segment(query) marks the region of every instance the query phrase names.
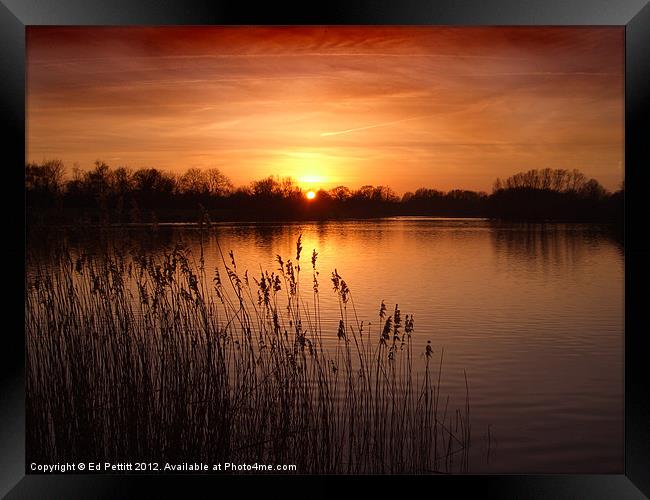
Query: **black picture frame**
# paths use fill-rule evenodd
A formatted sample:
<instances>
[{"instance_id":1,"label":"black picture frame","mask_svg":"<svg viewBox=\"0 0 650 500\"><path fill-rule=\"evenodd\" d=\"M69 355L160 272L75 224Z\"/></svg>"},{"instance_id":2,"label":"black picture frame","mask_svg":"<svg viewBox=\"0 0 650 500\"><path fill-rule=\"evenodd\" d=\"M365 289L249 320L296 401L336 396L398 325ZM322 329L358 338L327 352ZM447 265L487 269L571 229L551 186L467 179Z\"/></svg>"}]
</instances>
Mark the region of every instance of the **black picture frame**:
<instances>
[{"instance_id":1,"label":"black picture frame","mask_svg":"<svg viewBox=\"0 0 650 500\"><path fill-rule=\"evenodd\" d=\"M25 159L25 27L32 25L131 25L286 24L519 25L591 25L624 26L626 35L625 56L625 281L625 474L618 475L458 475L408 478L409 483L377 477L376 485L403 493L407 483L410 491L419 486L431 493L464 496L469 492L496 498L551 498L628 499L650 497L650 385L645 300L648 291L650 251L644 244L645 216L643 190L648 188L649 146L644 131L650 130L650 6L646 0L512 0L368 1L326 2L282 7L276 4L198 0L51 0L0 0L0 89L2 117L7 129L3 135L6 179L5 193L24 193L23 167ZM6 295L5 312L17 318L15 323L5 322L1 371L0 450L0 493L11 498L121 498L137 494L158 498L187 495L190 488L217 487L220 480L239 488L253 483L250 476L159 476L25 475L24 316L19 290L24 290L24 266L8 265L16 271L16 285L6 287L13 292ZM24 217L16 217L16 200L4 212L16 223L14 236L9 246L13 263L24 253ZM262 482L295 486L296 476L259 476ZM333 477L308 477L310 488L320 488Z\"/></svg>"}]
</instances>

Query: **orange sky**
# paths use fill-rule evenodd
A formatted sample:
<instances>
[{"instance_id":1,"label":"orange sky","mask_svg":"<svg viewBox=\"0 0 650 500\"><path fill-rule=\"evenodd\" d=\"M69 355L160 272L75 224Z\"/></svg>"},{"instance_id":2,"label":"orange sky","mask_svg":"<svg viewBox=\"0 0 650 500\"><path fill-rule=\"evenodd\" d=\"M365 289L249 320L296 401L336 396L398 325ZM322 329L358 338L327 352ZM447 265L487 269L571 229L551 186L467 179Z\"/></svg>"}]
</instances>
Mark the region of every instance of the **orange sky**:
<instances>
[{"instance_id":1,"label":"orange sky","mask_svg":"<svg viewBox=\"0 0 650 500\"><path fill-rule=\"evenodd\" d=\"M27 161L61 158L71 171L74 162L87 169L98 158L113 166L152 166L181 172L191 167L219 167L237 186L268 175L294 176L304 187L327 188L342 184L355 188L365 184L388 184L400 193L423 186L444 189L461 188L490 191L494 179L532 168L577 168L614 190L623 179L623 28L537 28L355 27L264 28L232 27L107 28L27 27Z\"/></svg>"}]
</instances>

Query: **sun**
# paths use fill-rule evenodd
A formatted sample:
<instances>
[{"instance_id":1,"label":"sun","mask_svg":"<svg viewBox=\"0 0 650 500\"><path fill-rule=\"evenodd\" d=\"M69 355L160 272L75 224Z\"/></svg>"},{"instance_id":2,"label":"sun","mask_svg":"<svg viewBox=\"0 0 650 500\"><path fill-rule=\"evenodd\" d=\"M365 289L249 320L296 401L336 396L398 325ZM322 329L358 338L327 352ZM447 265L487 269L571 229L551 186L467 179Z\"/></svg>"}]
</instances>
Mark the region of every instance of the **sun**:
<instances>
[{"instance_id":1,"label":"sun","mask_svg":"<svg viewBox=\"0 0 650 500\"><path fill-rule=\"evenodd\" d=\"M311 200L315 199L316 195L316 194L313 190L309 190L306 194L306 198L309 200Z\"/></svg>"}]
</instances>

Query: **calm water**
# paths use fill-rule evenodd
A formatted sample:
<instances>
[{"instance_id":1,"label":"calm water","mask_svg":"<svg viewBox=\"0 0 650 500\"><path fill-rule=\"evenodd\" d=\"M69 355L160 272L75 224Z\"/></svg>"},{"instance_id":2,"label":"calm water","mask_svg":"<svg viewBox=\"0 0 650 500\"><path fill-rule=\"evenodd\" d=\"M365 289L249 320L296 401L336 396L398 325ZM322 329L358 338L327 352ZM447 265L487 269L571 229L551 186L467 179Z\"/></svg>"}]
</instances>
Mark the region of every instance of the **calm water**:
<instances>
[{"instance_id":1,"label":"calm water","mask_svg":"<svg viewBox=\"0 0 650 500\"><path fill-rule=\"evenodd\" d=\"M390 315L397 302L403 314L415 315L414 350L420 354L430 339L437 355L444 349L442 390L451 397L450 407L463 404L465 393L464 369L469 377L472 436L471 472L566 473L622 473L623 465L624 259L622 245L605 231L589 225L498 225L485 220L401 218L370 221L249 225L227 224L215 226L203 240L207 270L221 265L217 240L224 252L233 249L239 270L256 274L260 269L276 270L276 255L294 259L297 236L303 235L303 290L311 291L310 251L317 249L321 283L321 316L332 343L336 341L338 306L328 279L335 267L348 284L361 321L376 323L380 303L384 299ZM155 253L182 239L199 258L199 230L186 227L161 227L157 230L128 229L128 238ZM72 247L90 248L98 239L86 233L82 235L64 235Z\"/></svg>"}]
</instances>

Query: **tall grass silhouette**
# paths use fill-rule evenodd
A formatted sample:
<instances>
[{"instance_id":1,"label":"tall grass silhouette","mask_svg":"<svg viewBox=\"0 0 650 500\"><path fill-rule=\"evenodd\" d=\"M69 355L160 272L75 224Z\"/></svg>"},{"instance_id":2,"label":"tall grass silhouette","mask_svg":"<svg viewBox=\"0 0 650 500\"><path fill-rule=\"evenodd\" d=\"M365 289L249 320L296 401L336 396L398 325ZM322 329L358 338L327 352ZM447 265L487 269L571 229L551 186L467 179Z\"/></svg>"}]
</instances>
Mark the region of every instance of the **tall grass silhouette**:
<instances>
[{"instance_id":1,"label":"tall grass silhouette","mask_svg":"<svg viewBox=\"0 0 650 500\"><path fill-rule=\"evenodd\" d=\"M301 237L291 258L278 256L276 270L240 271L234 253L220 251L221 266L206 270L202 244L199 255L193 255L181 242L156 255L112 247L96 255L75 252L62 244L53 249L47 263L29 257L26 290L26 330L27 460L52 464L63 460L165 462L183 461L296 464L298 473L431 473L467 471L471 434L468 387L463 408L452 410L440 390L443 355L429 342L423 352L415 352L410 339L416 335L414 317L381 303L374 325L359 319L349 285L336 269L326 281L319 275L316 249L305 262ZM333 292L340 306L337 321L321 318L320 295ZM415 356L424 357L424 371L414 370ZM305 265L310 279L300 281ZM339 323L335 332L323 326Z\"/></svg>"}]
</instances>

